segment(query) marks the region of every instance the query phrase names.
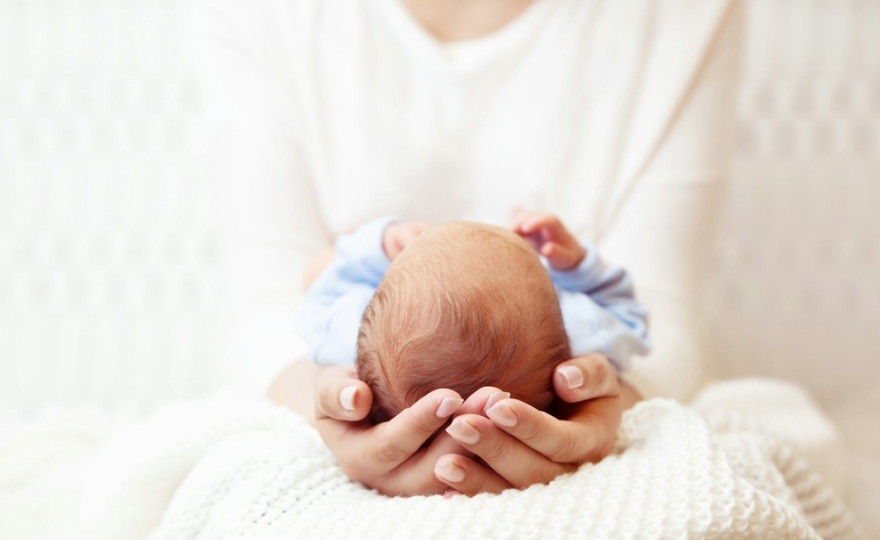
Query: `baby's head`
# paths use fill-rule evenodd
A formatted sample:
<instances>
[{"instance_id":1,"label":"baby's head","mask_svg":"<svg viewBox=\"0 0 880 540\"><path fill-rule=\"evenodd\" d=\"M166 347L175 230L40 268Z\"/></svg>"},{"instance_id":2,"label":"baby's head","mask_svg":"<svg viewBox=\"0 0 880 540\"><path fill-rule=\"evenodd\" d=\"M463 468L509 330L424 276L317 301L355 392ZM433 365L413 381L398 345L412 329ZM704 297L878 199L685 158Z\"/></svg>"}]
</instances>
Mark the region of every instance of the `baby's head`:
<instances>
[{"instance_id":1,"label":"baby's head","mask_svg":"<svg viewBox=\"0 0 880 540\"><path fill-rule=\"evenodd\" d=\"M409 245L391 264L365 313L358 336L357 367L359 377L371 387L374 398L371 419L375 422L386 421L434 389L447 388L457 391L464 398L483 386L495 386L540 409L547 409L553 397L552 376L556 365L570 357L570 348L553 284L537 255L523 239L502 228L477 223L455 222L430 228Z\"/></svg>"}]
</instances>

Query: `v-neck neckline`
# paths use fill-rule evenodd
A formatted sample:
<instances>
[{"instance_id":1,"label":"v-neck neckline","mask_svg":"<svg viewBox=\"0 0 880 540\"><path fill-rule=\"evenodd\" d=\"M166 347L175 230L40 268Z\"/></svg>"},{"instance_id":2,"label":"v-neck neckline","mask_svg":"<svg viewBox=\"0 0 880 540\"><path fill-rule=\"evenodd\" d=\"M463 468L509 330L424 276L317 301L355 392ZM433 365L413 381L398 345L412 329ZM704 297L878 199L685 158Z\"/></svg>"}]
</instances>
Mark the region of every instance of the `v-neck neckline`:
<instances>
[{"instance_id":1,"label":"v-neck neckline","mask_svg":"<svg viewBox=\"0 0 880 540\"><path fill-rule=\"evenodd\" d=\"M512 20L500 28L484 36L466 40L446 42L435 37L418 21L400 0L376 0L387 15L389 22L406 42L407 46L413 47L413 53L431 57L434 62L450 71L463 73L471 72L483 66L499 55L512 48L517 43L524 41L536 28L548 13L555 0L536 0Z\"/></svg>"}]
</instances>

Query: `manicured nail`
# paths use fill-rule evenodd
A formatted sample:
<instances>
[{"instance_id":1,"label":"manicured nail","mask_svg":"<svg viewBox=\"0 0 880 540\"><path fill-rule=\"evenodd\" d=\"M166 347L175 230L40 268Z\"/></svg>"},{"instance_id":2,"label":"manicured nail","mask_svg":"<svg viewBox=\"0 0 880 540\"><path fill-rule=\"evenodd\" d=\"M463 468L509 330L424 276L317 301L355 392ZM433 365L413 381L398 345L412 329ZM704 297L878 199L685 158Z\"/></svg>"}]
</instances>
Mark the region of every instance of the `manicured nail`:
<instances>
[{"instance_id":1,"label":"manicured nail","mask_svg":"<svg viewBox=\"0 0 880 540\"><path fill-rule=\"evenodd\" d=\"M459 418L453 421L451 425L445 430L455 439L465 444L473 445L479 442L480 438L480 433L474 426Z\"/></svg>"},{"instance_id":2,"label":"manicured nail","mask_svg":"<svg viewBox=\"0 0 880 540\"><path fill-rule=\"evenodd\" d=\"M439 418L446 418L456 411L463 403L463 399L448 397L444 397L435 412L436 416Z\"/></svg>"},{"instance_id":3,"label":"manicured nail","mask_svg":"<svg viewBox=\"0 0 880 540\"><path fill-rule=\"evenodd\" d=\"M510 398L510 392L494 392L489 396L483 409L485 412L499 401Z\"/></svg>"},{"instance_id":4,"label":"manicured nail","mask_svg":"<svg viewBox=\"0 0 880 540\"><path fill-rule=\"evenodd\" d=\"M451 462L450 460L439 460L434 470L436 476L444 480L457 483L463 481L465 477L465 470Z\"/></svg>"},{"instance_id":5,"label":"manicured nail","mask_svg":"<svg viewBox=\"0 0 880 540\"><path fill-rule=\"evenodd\" d=\"M487 410L487 415L492 421L501 426L506 427L514 427L517 423L517 417L509 406L504 403L498 403Z\"/></svg>"},{"instance_id":6,"label":"manicured nail","mask_svg":"<svg viewBox=\"0 0 880 540\"><path fill-rule=\"evenodd\" d=\"M557 370L565 380L569 389L575 389L580 387L583 385L584 381L583 375L580 369L574 366L564 366Z\"/></svg>"},{"instance_id":7,"label":"manicured nail","mask_svg":"<svg viewBox=\"0 0 880 540\"><path fill-rule=\"evenodd\" d=\"M340 393L340 403L345 410L350 411L354 411L355 407L354 402L357 391L357 388L353 386L349 386L344 388Z\"/></svg>"}]
</instances>

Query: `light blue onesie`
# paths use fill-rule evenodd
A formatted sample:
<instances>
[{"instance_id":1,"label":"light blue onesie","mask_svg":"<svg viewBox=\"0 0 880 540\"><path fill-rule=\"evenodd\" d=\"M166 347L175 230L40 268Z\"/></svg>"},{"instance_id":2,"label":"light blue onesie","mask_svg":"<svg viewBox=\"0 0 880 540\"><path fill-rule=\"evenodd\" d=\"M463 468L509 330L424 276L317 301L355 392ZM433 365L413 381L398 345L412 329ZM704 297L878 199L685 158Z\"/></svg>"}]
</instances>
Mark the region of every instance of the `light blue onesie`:
<instances>
[{"instance_id":1,"label":"light blue onesie","mask_svg":"<svg viewBox=\"0 0 880 540\"><path fill-rule=\"evenodd\" d=\"M390 262L381 244L385 227L398 220L390 216L371 221L351 234L339 238L335 243L336 257L308 290L297 313L294 330L306 341L309 358L317 364L355 365L357 337L363 315ZM584 243L587 255L577 268L562 272L551 269L545 259L541 259L555 286L567 334L574 356L596 351L604 354L619 372L628 368L632 354L647 354L650 347L647 331L647 310L635 300L630 278L622 267L603 267L594 245Z\"/></svg>"}]
</instances>

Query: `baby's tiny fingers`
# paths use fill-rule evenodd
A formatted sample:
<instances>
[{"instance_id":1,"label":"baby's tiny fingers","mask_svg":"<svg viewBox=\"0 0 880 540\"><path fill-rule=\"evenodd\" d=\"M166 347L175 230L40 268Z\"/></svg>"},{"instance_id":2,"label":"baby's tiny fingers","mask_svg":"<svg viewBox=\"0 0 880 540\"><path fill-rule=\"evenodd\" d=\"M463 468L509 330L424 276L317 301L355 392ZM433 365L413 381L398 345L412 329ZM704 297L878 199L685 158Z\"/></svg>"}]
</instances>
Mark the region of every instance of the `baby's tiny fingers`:
<instances>
[{"instance_id":1,"label":"baby's tiny fingers","mask_svg":"<svg viewBox=\"0 0 880 540\"><path fill-rule=\"evenodd\" d=\"M512 230L516 230L525 218L526 218L532 213L520 205L516 205L512 208L508 222L508 227Z\"/></svg>"},{"instance_id":2,"label":"baby's tiny fingers","mask_svg":"<svg viewBox=\"0 0 880 540\"><path fill-rule=\"evenodd\" d=\"M430 225L426 222L413 222L403 228L401 234L401 249L403 249L407 246L425 231Z\"/></svg>"},{"instance_id":3,"label":"baby's tiny fingers","mask_svg":"<svg viewBox=\"0 0 880 540\"><path fill-rule=\"evenodd\" d=\"M522 235L526 234L523 229L523 225L525 221L529 218L531 214L527 213L523 213L518 216L514 219L509 222L509 229L518 234Z\"/></svg>"},{"instance_id":4,"label":"baby's tiny fingers","mask_svg":"<svg viewBox=\"0 0 880 540\"><path fill-rule=\"evenodd\" d=\"M565 265L569 262L571 255L567 249L557 242L550 241L545 243L541 246L540 253L550 261Z\"/></svg>"},{"instance_id":5,"label":"baby's tiny fingers","mask_svg":"<svg viewBox=\"0 0 880 540\"><path fill-rule=\"evenodd\" d=\"M521 225L522 229L525 233L532 233L542 228L546 228L550 230L551 233L557 233L561 226L560 220L554 214L541 213L537 213L529 216Z\"/></svg>"},{"instance_id":6,"label":"baby's tiny fingers","mask_svg":"<svg viewBox=\"0 0 880 540\"><path fill-rule=\"evenodd\" d=\"M397 239L398 254L401 252L415 239L416 235L414 231L408 228L406 228L401 231L400 235Z\"/></svg>"}]
</instances>

